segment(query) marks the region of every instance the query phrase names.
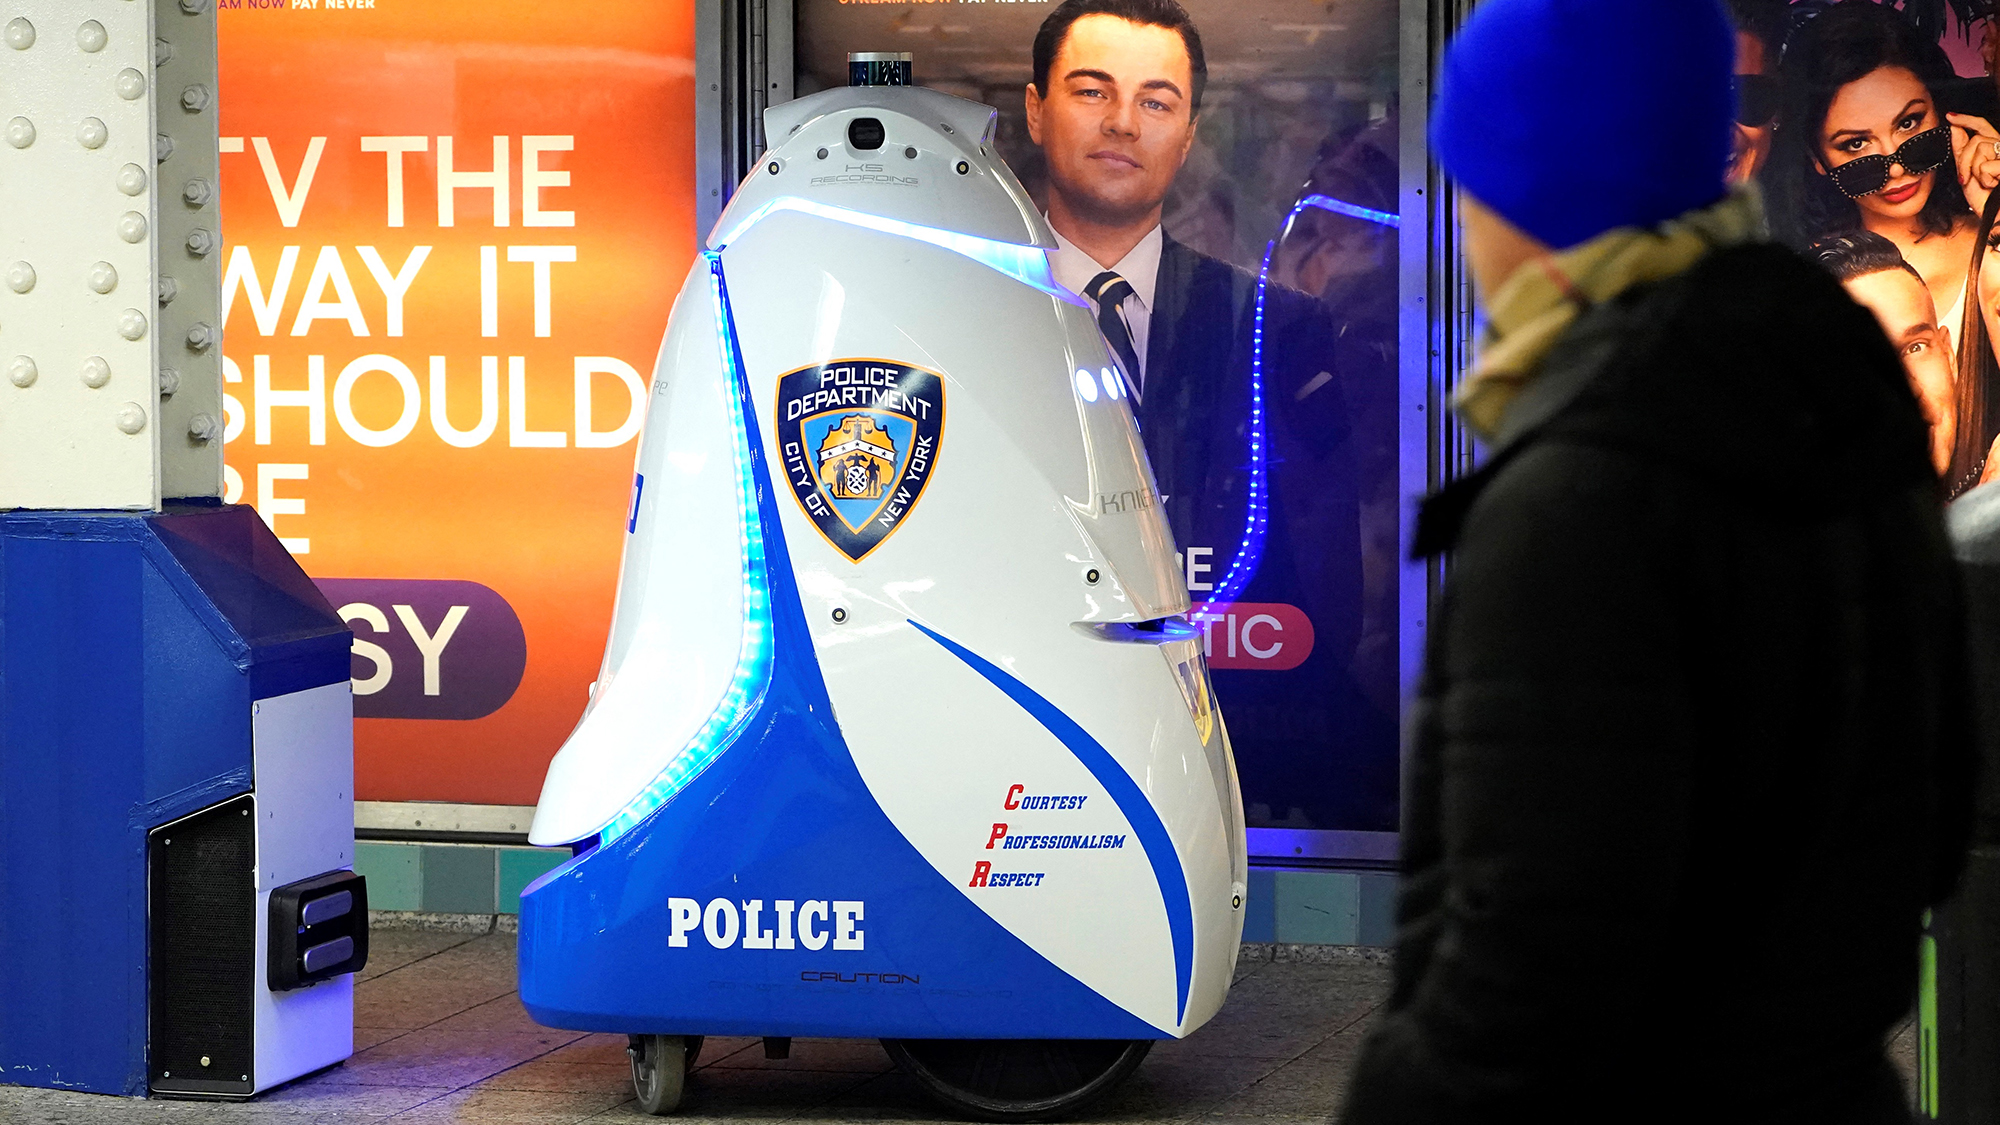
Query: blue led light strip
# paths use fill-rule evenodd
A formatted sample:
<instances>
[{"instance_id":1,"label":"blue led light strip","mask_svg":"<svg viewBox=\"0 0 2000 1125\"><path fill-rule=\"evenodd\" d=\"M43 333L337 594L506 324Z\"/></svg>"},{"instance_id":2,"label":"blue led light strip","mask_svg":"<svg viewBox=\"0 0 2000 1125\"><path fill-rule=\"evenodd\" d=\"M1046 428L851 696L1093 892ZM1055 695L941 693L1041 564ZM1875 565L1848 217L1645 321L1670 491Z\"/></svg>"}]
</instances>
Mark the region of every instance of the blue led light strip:
<instances>
[{"instance_id":1,"label":"blue led light strip","mask_svg":"<svg viewBox=\"0 0 2000 1125\"><path fill-rule=\"evenodd\" d=\"M1400 229L1400 215L1371 209L1319 194L1309 194L1301 199L1292 211L1293 216L1306 207L1311 207Z\"/></svg>"},{"instance_id":2,"label":"blue led light strip","mask_svg":"<svg viewBox=\"0 0 2000 1125\"><path fill-rule=\"evenodd\" d=\"M922 225L791 196L780 196L764 203L711 240L714 250L720 251L770 215L788 211L920 241L958 253L1065 302L1087 309L1092 307L1080 297L1056 283L1049 264L1047 251L1041 247L1009 243Z\"/></svg>"},{"instance_id":3,"label":"blue led light strip","mask_svg":"<svg viewBox=\"0 0 2000 1125\"><path fill-rule=\"evenodd\" d=\"M1299 214L1310 207L1399 228L1400 216L1370 209L1319 194L1307 194L1292 207L1281 226L1279 237L1267 243L1258 275L1252 333L1248 480L1249 497L1243 534L1234 556L1207 604L1234 603L1257 572L1268 528L1268 479L1263 387L1264 332L1269 273L1276 248Z\"/></svg>"},{"instance_id":4,"label":"blue led light strip","mask_svg":"<svg viewBox=\"0 0 2000 1125\"><path fill-rule=\"evenodd\" d=\"M607 844L634 827L674 797L717 758L759 708L772 678L773 660L771 594L763 525L759 511L745 411L747 389L718 254L707 252L719 348L732 393L727 396L733 433L743 568L743 632L734 672L723 697L704 724L658 775L601 829L601 843Z\"/></svg>"},{"instance_id":5,"label":"blue led light strip","mask_svg":"<svg viewBox=\"0 0 2000 1125\"><path fill-rule=\"evenodd\" d=\"M1206 604L1229 603L1236 601L1258 569L1268 526L1267 461L1263 393L1263 337L1269 271L1277 240L1267 243L1259 274L1253 313L1250 392L1248 486L1248 499L1244 530L1236 552Z\"/></svg>"}]
</instances>

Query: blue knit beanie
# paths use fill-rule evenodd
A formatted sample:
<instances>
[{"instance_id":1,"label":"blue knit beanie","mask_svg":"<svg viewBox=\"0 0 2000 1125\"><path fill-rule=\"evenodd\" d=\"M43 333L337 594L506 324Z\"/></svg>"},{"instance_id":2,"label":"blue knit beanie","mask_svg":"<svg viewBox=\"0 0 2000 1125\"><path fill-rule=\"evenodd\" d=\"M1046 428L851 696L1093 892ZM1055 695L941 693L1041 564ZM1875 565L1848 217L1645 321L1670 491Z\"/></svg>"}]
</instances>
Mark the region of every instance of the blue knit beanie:
<instances>
[{"instance_id":1,"label":"blue knit beanie","mask_svg":"<svg viewBox=\"0 0 2000 1125\"><path fill-rule=\"evenodd\" d=\"M1448 47L1431 120L1432 147L1440 164L1467 192L1518 227L1556 249L1568 248L1618 226L1652 226L1723 197L1726 167L1732 148L1735 32L1717 0L1483 0Z\"/></svg>"}]
</instances>

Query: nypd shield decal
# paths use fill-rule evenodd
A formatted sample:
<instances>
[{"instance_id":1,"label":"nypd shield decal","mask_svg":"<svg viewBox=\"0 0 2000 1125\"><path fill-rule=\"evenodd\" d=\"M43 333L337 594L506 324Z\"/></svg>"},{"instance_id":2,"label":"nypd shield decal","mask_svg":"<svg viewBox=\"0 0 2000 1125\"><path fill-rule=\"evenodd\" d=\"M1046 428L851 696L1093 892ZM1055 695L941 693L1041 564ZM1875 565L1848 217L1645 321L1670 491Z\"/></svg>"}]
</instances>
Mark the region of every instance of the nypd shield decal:
<instances>
[{"instance_id":1,"label":"nypd shield decal","mask_svg":"<svg viewBox=\"0 0 2000 1125\"><path fill-rule=\"evenodd\" d=\"M859 562L897 530L915 506L935 470L945 418L945 384L938 373L891 361L872 359L841 359L791 372L779 378L776 417L785 471L796 500L824 537L852 561Z\"/></svg>"}]
</instances>

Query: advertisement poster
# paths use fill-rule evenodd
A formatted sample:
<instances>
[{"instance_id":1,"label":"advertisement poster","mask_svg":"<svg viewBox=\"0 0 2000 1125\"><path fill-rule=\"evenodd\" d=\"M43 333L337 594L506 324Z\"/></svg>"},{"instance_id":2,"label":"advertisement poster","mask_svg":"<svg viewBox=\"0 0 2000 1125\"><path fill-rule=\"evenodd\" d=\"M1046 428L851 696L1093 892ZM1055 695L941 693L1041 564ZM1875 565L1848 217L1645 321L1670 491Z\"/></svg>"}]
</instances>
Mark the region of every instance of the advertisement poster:
<instances>
[{"instance_id":1,"label":"advertisement poster","mask_svg":"<svg viewBox=\"0 0 2000 1125\"><path fill-rule=\"evenodd\" d=\"M1207 71L1191 146L1164 191L1162 254L1135 283L1151 314L1144 351L1138 418L1177 543L1239 771L1249 827L1391 833L1397 828L1397 447L1398 4L1382 0L1327 5L1316 0L1182 0L1200 39ZM802 0L796 5L799 95L846 83L848 52L909 52L914 82L998 108L997 147L1039 205L1050 210L1053 165L1099 147L1096 138L1033 137L1025 108L1038 30L1055 4L958 2L919 4ZM1116 45L1049 78L1051 97L1072 71L1120 70Z\"/></svg>"},{"instance_id":2,"label":"advertisement poster","mask_svg":"<svg viewBox=\"0 0 2000 1125\"><path fill-rule=\"evenodd\" d=\"M256 506L355 631L357 798L533 805L548 761L576 721L598 667L614 593L637 432L667 312L693 254L694 96L693 15L690 0L616 0L575 8L498 0L220 0L223 240L224 270L228 499Z\"/></svg>"},{"instance_id":3,"label":"advertisement poster","mask_svg":"<svg viewBox=\"0 0 2000 1125\"><path fill-rule=\"evenodd\" d=\"M2000 474L2000 364L1996 364L1996 315L2000 315L2000 261L1991 252L2000 200L2000 97L1995 60L2000 28L1981 0L1907 0L1903 3L1729 0L1738 28L1739 124L1734 176L1760 184L1774 235L1823 265L1876 317L1904 360L1905 371L1930 427L1932 457L1949 500Z\"/></svg>"}]
</instances>

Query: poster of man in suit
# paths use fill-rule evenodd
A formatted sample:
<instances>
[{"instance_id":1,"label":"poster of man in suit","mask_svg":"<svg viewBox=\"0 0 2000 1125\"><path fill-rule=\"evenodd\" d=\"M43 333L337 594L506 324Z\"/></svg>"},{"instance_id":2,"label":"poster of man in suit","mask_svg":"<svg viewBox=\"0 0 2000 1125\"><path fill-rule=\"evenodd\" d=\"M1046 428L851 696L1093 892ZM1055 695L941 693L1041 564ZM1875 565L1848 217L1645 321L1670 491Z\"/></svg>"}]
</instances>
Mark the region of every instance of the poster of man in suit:
<instances>
[{"instance_id":1,"label":"poster of man in suit","mask_svg":"<svg viewBox=\"0 0 2000 1125\"><path fill-rule=\"evenodd\" d=\"M1172 528L1239 768L1249 827L1391 832L1397 827L1396 420L1396 4L1374 0L1345 8L1336 22L1319 3L1272 0L1247 10L1211 0L1073 0L1012 5L859 5L828 2L799 5L800 94L844 80L837 51L910 46L917 81L1000 109L997 144L1053 227L1055 280L1086 298L1133 391L1137 418Z\"/></svg>"}]
</instances>

